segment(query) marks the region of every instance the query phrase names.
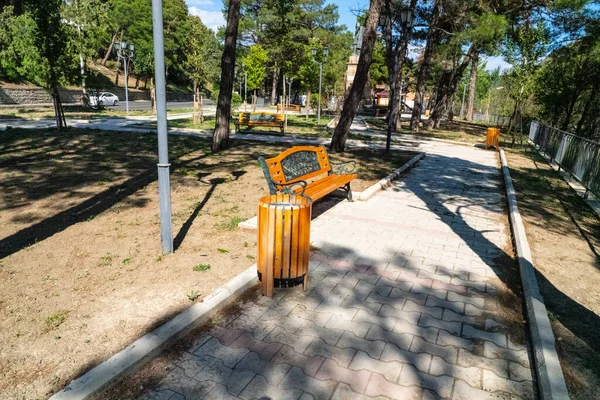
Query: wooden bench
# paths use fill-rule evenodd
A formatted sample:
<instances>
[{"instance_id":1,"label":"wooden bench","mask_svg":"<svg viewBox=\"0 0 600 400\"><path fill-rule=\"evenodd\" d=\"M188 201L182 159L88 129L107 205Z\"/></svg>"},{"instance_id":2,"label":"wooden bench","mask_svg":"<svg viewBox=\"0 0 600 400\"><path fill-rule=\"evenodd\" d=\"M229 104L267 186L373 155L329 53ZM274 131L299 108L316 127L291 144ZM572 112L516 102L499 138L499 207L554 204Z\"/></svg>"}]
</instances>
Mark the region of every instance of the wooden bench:
<instances>
[{"instance_id":1,"label":"wooden bench","mask_svg":"<svg viewBox=\"0 0 600 400\"><path fill-rule=\"evenodd\" d=\"M264 112L241 112L237 121L235 121L236 133L240 131L241 126L253 127L257 126L264 127L277 127L280 129L282 136L284 133L284 114L279 114Z\"/></svg>"},{"instance_id":2,"label":"wooden bench","mask_svg":"<svg viewBox=\"0 0 600 400\"><path fill-rule=\"evenodd\" d=\"M338 189L346 190L348 200L352 202L352 194L350 186L350 182L358 177L354 172L355 168L355 161L334 166L330 164L327 153L324 147L300 146L294 146L275 157L266 159L259 157L259 162L263 170L271 194L283 193L292 194L300 194L308 197L315 201Z\"/></svg>"},{"instance_id":3,"label":"wooden bench","mask_svg":"<svg viewBox=\"0 0 600 400\"><path fill-rule=\"evenodd\" d=\"M300 112L301 110L301 105L289 104L288 103L285 107L286 110L289 111L293 111ZM279 104L277 104L277 110L278 112L282 110L282 106L279 102Z\"/></svg>"}]
</instances>

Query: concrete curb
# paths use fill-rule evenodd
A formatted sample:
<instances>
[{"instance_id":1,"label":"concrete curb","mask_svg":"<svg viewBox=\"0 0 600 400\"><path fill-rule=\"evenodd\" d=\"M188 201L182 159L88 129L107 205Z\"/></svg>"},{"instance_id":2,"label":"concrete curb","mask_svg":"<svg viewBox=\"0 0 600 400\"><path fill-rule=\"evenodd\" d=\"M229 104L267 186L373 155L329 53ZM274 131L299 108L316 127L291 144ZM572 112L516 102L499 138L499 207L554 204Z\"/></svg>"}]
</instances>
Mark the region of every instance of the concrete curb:
<instances>
[{"instance_id":1,"label":"concrete curb","mask_svg":"<svg viewBox=\"0 0 600 400\"><path fill-rule=\"evenodd\" d=\"M394 171L389 175L360 193L360 195L356 196L358 201L366 201L372 197L378 192L390 186L393 180L397 179L399 175L411 168L419 161L424 157L425 157L425 153L420 153L414 157L400 168Z\"/></svg>"},{"instance_id":2,"label":"concrete curb","mask_svg":"<svg viewBox=\"0 0 600 400\"><path fill-rule=\"evenodd\" d=\"M256 264L254 264L216 290L204 299L202 303L195 304L179 314L168 322L137 340L121 351L75 380L49 399L54 400L69 400L94 398L98 392L114 383L125 376L134 372L160 353L169 345L206 321L220 309L237 298L238 295L255 285L257 281Z\"/></svg>"},{"instance_id":3,"label":"concrete curb","mask_svg":"<svg viewBox=\"0 0 600 400\"><path fill-rule=\"evenodd\" d=\"M527 317L534 356L535 370L541 399L546 400L570 399L555 347L555 338L550 323L544 301L540 293L534 271L532 256L521 217L518 208L516 196L504 150L499 148L510 216L510 220L517 252L521 278L525 300Z\"/></svg>"}]
</instances>

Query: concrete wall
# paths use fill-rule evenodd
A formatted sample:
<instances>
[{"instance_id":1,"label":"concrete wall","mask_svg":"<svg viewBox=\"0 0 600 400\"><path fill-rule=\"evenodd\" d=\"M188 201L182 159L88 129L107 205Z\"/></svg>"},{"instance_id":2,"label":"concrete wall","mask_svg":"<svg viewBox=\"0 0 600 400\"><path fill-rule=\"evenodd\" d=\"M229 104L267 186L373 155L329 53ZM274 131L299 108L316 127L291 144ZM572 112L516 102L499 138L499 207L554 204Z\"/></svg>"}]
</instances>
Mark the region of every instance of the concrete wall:
<instances>
[{"instance_id":1,"label":"concrete wall","mask_svg":"<svg viewBox=\"0 0 600 400\"><path fill-rule=\"evenodd\" d=\"M0 105L7 105L11 104L20 105L28 104L32 105L39 104L47 104L52 103L52 98L49 90L40 88L29 88L25 89L21 88L6 88L0 87ZM61 101L65 104L70 103L82 103L81 99L82 95L81 90L76 90L60 89L59 92L61 97ZM129 90L129 101L144 100L150 100L150 91L133 91ZM193 101L193 94L167 93L167 101ZM108 90L108 91L117 95L123 103L125 100L125 90L121 88Z\"/></svg>"}]
</instances>

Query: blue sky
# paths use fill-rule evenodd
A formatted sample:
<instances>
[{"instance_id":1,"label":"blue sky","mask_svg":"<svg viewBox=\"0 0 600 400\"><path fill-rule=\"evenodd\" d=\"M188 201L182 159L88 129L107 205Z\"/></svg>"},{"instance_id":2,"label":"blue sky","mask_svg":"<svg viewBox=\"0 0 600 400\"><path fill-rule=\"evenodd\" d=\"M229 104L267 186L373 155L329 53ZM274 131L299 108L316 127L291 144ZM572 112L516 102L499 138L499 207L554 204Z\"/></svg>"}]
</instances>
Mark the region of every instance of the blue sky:
<instances>
[{"instance_id":1,"label":"blue sky","mask_svg":"<svg viewBox=\"0 0 600 400\"><path fill-rule=\"evenodd\" d=\"M222 0L185 0L189 8L191 14L199 16L206 26L214 30L221 26L225 25L225 21L222 12L223 5ZM347 26L350 31L354 31L356 23L356 16L351 11L368 7L369 0L328 0L327 2L331 4L337 4L340 16L339 23ZM487 69L494 69L499 66L504 69L509 66L501 57L488 57Z\"/></svg>"}]
</instances>

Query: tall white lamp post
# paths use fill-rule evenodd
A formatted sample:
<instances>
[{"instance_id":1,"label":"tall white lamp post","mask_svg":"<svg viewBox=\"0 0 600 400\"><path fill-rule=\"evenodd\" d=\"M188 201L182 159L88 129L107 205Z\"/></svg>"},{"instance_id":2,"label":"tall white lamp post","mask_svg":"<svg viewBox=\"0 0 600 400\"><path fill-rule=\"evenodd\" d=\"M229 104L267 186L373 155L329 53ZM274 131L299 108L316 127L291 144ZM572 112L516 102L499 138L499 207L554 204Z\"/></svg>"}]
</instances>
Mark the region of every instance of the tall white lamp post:
<instances>
[{"instance_id":1,"label":"tall white lamp post","mask_svg":"<svg viewBox=\"0 0 600 400\"><path fill-rule=\"evenodd\" d=\"M134 44L125 41L115 43L115 47L117 51L117 57L123 61L123 65L125 77L125 91L126 111L126 115L129 115L128 92L128 68L129 62L133 59L134 55Z\"/></svg>"},{"instance_id":2,"label":"tall white lamp post","mask_svg":"<svg viewBox=\"0 0 600 400\"><path fill-rule=\"evenodd\" d=\"M320 125L321 109L321 101L322 79L322 71L323 63L326 62L329 52L328 47L324 47L322 51L323 56L320 61L316 58L317 52L317 48L312 48L311 51L314 61L319 64L320 71L319 74L319 88L318 109L318 119L317 124ZM310 99L308 99L309 105L310 103Z\"/></svg>"}]
</instances>

